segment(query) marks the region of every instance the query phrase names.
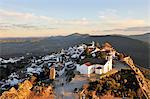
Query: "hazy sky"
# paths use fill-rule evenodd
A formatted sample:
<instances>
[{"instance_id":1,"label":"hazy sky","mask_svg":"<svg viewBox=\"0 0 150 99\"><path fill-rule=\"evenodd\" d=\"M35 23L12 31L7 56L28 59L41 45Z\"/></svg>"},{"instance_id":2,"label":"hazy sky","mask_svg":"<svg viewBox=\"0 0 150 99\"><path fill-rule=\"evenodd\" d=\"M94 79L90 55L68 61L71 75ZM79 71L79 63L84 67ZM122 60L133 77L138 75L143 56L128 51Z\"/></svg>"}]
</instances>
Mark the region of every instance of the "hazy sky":
<instances>
[{"instance_id":1,"label":"hazy sky","mask_svg":"<svg viewBox=\"0 0 150 99\"><path fill-rule=\"evenodd\" d=\"M66 35L71 34L76 32L81 33L85 33L102 35L109 34L120 34L129 35L140 34L145 33L150 31L150 0L0 0L0 37L16 37L43 36Z\"/></svg>"}]
</instances>

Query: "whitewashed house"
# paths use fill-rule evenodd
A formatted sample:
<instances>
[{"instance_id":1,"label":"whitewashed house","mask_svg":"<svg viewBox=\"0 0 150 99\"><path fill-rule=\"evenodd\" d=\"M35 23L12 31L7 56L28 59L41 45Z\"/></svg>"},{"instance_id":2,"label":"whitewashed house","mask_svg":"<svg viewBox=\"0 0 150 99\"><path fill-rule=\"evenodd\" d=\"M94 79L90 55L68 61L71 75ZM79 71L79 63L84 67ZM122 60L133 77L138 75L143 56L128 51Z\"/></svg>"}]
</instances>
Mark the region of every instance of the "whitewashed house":
<instances>
[{"instance_id":1,"label":"whitewashed house","mask_svg":"<svg viewBox=\"0 0 150 99\"><path fill-rule=\"evenodd\" d=\"M95 63L93 64L89 62L86 63L82 65L78 65L77 67L77 71L78 71L82 74L90 74L95 72L97 74L107 73L108 71L112 70L112 57L109 57L107 61L103 62L102 61L101 63L99 59L99 63Z\"/></svg>"},{"instance_id":2,"label":"whitewashed house","mask_svg":"<svg viewBox=\"0 0 150 99\"><path fill-rule=\"evenodd\" d=\"M62 62L63 60L61 55L59 54L51 54L53 55L48 55L42 58L43 61L47 61L53 63Z\"/></svg>"},{"instance_id":3,"label":"whitewashed house","mask_svg":"<svg viewBox=\"0 0 150 99\"><path fill-rule=\"evenodd\" d=\"M94 65L92 65L88 62L82 65L78 65L77 67L77 71L78 71L82 74L90 74L94 72Z\"/></svg>"},{"instance_id":4,"label":"whitewashed house","mask_svg":"<svg viewBox=\"0 0 150 99\"><path fill-rule=\"evenodd\" d=\"M102 67L99 67L95 68L95 73L98 74L102 74L103 72L103 68Z\"/></svg>"}]
</instances>

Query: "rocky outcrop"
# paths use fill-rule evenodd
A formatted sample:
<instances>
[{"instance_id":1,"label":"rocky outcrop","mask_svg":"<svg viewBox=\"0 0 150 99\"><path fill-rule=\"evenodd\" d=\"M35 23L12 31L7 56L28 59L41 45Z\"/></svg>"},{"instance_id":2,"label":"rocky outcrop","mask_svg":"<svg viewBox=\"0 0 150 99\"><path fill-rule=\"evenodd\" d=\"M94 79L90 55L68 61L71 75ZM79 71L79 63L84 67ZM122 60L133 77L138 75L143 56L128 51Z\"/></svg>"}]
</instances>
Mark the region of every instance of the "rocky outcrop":
<instances>
[{"instance_id":1,"label":"rocky outcrop","mask_svg":"<svg viewBox=\"0 0 150 99\"><path fill-rule=\"evenodd\" d=\"M31 90L30 90L32 87L32 85L30 81L29 80L25 80L22 84L20 84L18 89L16 90L13 86L9 91L5 91L0 97L0 99L28 99L31 92Z\"/></svg>"},{"instance_id":2,"label":"rocky outcrop","mask_svg":"<svg viewBox=\"0 0 150 99\"><path fill-rule=\"evenodd\" d=\"M150 86L146 80L144 76L138 67L136 67L131 57L129 55L128 57L124 57L122 61L123 61L130 66L131 69L135 72L136 76L138 82L140 87L141 87L141 89L144 94L146 98L150 98Z\"/></svg>"},{"instance_id":3,"label":"rocky outcrop","mask_svg":"<svg viewBox=\"0 0 150 99\"><path fill-rule=\"evenodd\" d=\"M138 84L138 82L133 71L131 70L125 70L127 69L123 70L122 68L122 70L117 72L114 74L108 76L104 78L95 80L96 81L90 81L88 86L84 86L82 87L82 91L79 93L80 97L84 97L88 99L90 98L93 99L111 99L124 97L131 98L136 98L143 97L143 94L138 94L138 90L140 90L140 88Z\"/></svg>"},{"instance_id":4,"label":"rocky outcrop","mask_svg":"<svg viewBox=\"0 0 150 99\"><path fill-rule=\"evenodd\" d=\"M54 97L53 88L50 86L44 86L44 84L40 86L33 86L31 82L29 80L25 80L24 82L18 85L19 87L20 88L16 89L13 87L8 91L3 92L3 93L0 97L0 99L54 99Z\"/></svg>"},{"instance_id":5,"label":"rocky outcrop","mask_svg":"<svg viewBox=\"0 0 150 99\"><path fill-rule=\"evenodd\" d=\"M54 99L54 97L53 88L50 86L47 87L43 86L36 86L33 90L31 94L29 99Z\"/></svg>"}]
</instances>

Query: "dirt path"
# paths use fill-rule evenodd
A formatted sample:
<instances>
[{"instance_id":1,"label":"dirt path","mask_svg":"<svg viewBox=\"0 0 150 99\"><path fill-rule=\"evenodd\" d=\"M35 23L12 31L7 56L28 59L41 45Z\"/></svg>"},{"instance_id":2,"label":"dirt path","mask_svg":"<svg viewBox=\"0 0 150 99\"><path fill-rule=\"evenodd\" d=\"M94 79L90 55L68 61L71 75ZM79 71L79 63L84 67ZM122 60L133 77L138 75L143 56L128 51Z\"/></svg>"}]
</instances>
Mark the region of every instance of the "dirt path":
<instances>
[{"instance_id":1,"label":"dirt path","mask_svg":"<svg viewBox=\"0 0 150 99\"><path fill-rule=\"evenodd\" d=\"M81 88L83 84L84 84L88 83L88 79L87 81L88 77L86 76L80 75L76 75L74 79L69 83L66 83L64 79L66 78L64 77L63 77L59 79L61 81L59 82L60 81L57 81L55 89L55 94L57 99L78 99L78 97L79 99L78 94L74 93L73 92L75 88ZM60 82L61 82L63 81L64 83L63 87Z\"/></svg>"}]
</instances>

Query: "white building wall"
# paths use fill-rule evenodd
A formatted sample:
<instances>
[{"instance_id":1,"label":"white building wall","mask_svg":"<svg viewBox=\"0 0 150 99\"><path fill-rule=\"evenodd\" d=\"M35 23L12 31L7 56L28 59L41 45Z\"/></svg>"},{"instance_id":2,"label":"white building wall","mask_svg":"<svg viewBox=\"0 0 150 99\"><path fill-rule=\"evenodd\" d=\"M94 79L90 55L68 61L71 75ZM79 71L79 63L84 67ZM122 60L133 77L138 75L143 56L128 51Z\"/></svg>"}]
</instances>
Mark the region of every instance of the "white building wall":
<instances>
[{"instance_id":1,"label":"white building wall","mask_svg":"<svg viewBox=\"0 0 150 99\"><path fill-rule=\"evenodd\" d=\"M95 70L97 67L102 67L103 69L103 65L97 64L95 64L94 66Z\"/></svg>"},{"instance_id":2,"label":"white building wall","mask_svg":"<svg viewBox=\"0 0 150 99\"><path fill-rule=\"evenodd\" d=\"M88 66L88 74L90 74L94 72L94 65L90 66Z\"/></svg>"},{"instance_id":3,"label":"white building wall","mask_svg":"<svg viewBox=\"0 0 150 99\"><path fill-rule=\"evenodd\" d=\"M104 73L105 73L111 70L112 70L112 59L109 59L104 66L103 74Z\"/></svg>"},{"instance_id":4,"label":"white building wall","mask_svg":"<svg viewBox=\"0 0 150 99\"><path fill-rule=\"evenodd\" d=\"M95 73L99 74L106 73L111 70L112 70L112 58L110 58L106 63L105 65L96 64L91 66L86 66L85 64L81 65L77 65L77 71L78 71L82 74L90 74L94 72L95 70ZM98 67L102 67L101 71L100 69L95 69Z\"/></svg>"},{"instance_id":5,"label":"white building wall","mask_svg":"<svg viewBox=\"0 0 150 99\"><path fill-rule=\"evenodd\" d=\"M103 74L102 69L95 69L95 73L98 74L102 74L102 72Z\"/></svg>"},{"instance_id":6,"label":"white building wall","mask_svg":"<svg viewBox=\"0 0 150 99\"><path fill-rule=\"evenodd\" d=\"M108 71L108 69L109 61L107 61L103 68L103 73L109 72Z\"/></svg>"},{"instance_id":7,"label":"white building wall","mask_svg":"<svg viewBox=\"0 0 150 99\"><path fill-rule=\"evenodd\" d=\"M81 65L77 66L77 71L78 71L82 74L88 74L88 67L87 66L83 64L84 65Z\"/></svg>"},{"instance_id":8,"label":"white building wall","mask_svg":"<svg viewBox=\"0 0 150 99\"><path fill-rule=\"evenodd\" d=\"M112 59L110 59L109 62L109 71L112 70Z\"/></svg>"},{"instance_id":9,"label":"white building wall","mask_svg":"<svg viewBox=\"0 0 150 99\"><path fill-rule=\"evenodd\" d=\"M84 64L82 65L81 66L77 65L77 71L78 71L82 74L89 74L93 73L95 69L94 66L95 65L89 66L87 66Z\"/></svg>"}]
</instances>

